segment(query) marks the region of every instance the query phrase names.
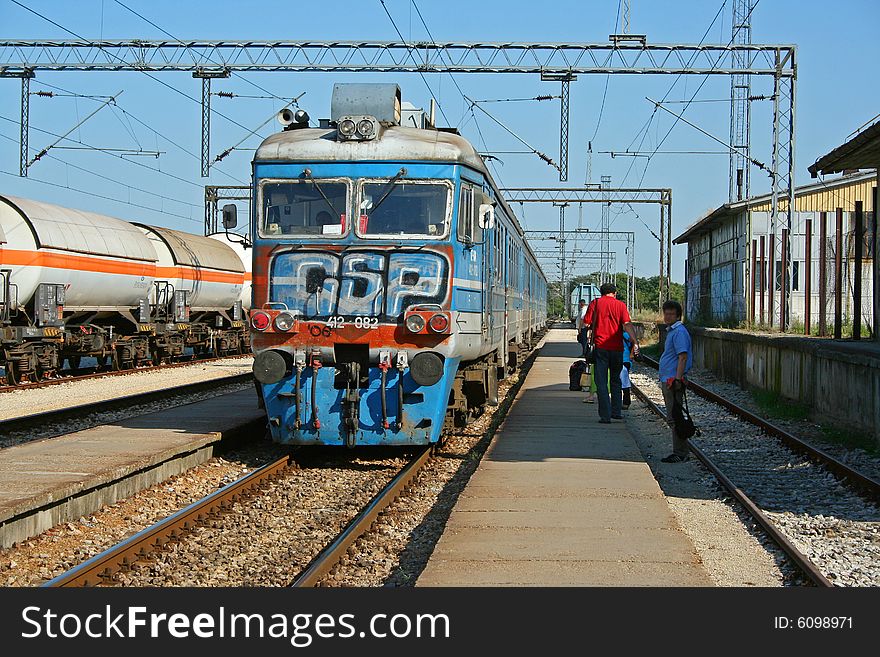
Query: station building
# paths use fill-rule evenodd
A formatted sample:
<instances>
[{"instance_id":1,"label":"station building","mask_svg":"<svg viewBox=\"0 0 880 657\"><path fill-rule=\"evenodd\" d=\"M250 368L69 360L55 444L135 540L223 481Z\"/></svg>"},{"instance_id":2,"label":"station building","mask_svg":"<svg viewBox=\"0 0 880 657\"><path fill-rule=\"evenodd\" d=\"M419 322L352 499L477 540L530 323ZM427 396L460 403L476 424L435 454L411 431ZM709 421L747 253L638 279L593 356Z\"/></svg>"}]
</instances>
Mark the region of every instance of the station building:
<instances>
[{"instance_id":1,"label":"station building","mask_svg":"<svg viewBox=\"0 0 880 657\"><path fill-rule=\"evenodd\" d=\"M790 235L791 323L804 325L809 290L810 327L816 332L824 313L826 332L830 331L835 310L835 290L841 291L842 324L851 324L853 316L855 277L861 276L861 311L863 332L874 332L873 307L874 289L872 273L876 249L876 236L873 229L874 197L877 184L877 171L850 172L797 188ZM770 230L770 194L723 205L708 212L672 241L676 244L687 244L685 277L687 317L696 324L735 327L743 324L778 326L782 279L779 247L775 242L780 239L782 226L778 226L775 237ZM856 203L861 202L863 212L862 271L856 272ZM840 238L838 242L837 209L842 210ZM838 244L840 248L840 281L836 277ZM823 270L825 293L821 291Z\"/></svg>"}]
</instances>

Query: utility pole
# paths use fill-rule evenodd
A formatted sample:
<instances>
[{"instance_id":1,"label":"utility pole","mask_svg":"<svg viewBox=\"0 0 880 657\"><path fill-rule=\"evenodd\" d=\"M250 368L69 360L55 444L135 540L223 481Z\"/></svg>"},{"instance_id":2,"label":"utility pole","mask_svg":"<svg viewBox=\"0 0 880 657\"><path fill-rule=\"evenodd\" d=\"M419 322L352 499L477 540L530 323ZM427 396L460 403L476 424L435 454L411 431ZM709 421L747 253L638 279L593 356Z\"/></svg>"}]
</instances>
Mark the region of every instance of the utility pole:
<instances>
[{"instance_id":1,"label":"utility pole","mask_svg":"<svg viewBox=\"0 0 880 657\"><path fill-rule=\"evenodd\" d=\"M750 192L750 74L737 72L731 75L730 100L731 104L730 125L730 136L729 201L734 202L749 198ZM732 43L738 46L751 46L751 14L755 5L755 0L733 0ZM735 69L749 69L749 56L746 51L738 50L732 56L732 63Z\"/></svg>"},{"instance_id":2,"label":"utility pole","mask_svg":"<svg viewBox=\"0 0 880 657\"><path fill-rule=\"evenodd\" d=\"M566 203L554 203L553 205L559 207L559 227L558 240L561 283L561 294L564 308L567 303L568 291L566 282L566 254L565 245L566 241L565 220L565 209L570 204Z\"/></svg>"},{"instance_id":3,"label":"utility pole","mask_svg":"<svg viewBox=\"0 0 880 657\"><path fill-rule=\"evenodd\" d=\"M610 205L608 191L603 191L603 201L601 207L601 225L600 229L601 233L600 252L606 254L610 251L610 241L609 237L610 223ZM610 281L613 276L610 270L610 260L603 254L603 260L600 269L600 279L602 283L606 283ZM600 179L600 186L602 190L609 190L611 182L611 176L603 175Z\"/></svg>"}]
</instances>

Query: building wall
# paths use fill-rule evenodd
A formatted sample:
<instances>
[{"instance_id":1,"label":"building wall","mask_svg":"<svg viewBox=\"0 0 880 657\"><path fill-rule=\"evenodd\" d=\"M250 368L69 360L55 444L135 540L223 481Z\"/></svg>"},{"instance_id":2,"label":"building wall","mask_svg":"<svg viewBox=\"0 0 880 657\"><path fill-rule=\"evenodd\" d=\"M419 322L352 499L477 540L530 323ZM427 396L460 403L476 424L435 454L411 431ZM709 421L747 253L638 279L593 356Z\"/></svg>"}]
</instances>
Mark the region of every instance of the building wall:
<instances>
[{"instance_id":1,"label":"building wall","mask_svg":"<svg viewBox=\"0 0 880 657\"><path fill-rule=\"evenodd\" d=\"M773 259L773 281L768 281L770 265L769 203L761 203L714 219L708 232L693 236L689 242L686 269L687 300L686 311L689 319L697 324L735 326L748 320L751 295L751 250L756 248L755 317L756 324L778 325L781 280L779 256ZM826 211L826 261L827 293L825 313L830 331L833 321L835 280L834 263L836 248L835 209L843 207L842 294L843 324L851 323L853 311L853 282L855 278L855 200L863 201L865 235L863 244L862 287L862 320L863 334L873 323L873 285L872 268L876 239L872 232L872 188L876 183L876 177L829 189L821 189L798 196L790 234L792 291L791 296L791 321L801 324L805 318L806 296L806 276L809 269L811 285L811 325L816 327L822 310L819 306L820 248L820 211ZM812 222L812 253L809 267L806 262L806 225L809 218ZM765 238L764 267L760 261L760 236ZM774 297L773 317L769 313L771 293ZM764 316L759 312L762 294L764 298Z\"/></svg>"}]
</instances>

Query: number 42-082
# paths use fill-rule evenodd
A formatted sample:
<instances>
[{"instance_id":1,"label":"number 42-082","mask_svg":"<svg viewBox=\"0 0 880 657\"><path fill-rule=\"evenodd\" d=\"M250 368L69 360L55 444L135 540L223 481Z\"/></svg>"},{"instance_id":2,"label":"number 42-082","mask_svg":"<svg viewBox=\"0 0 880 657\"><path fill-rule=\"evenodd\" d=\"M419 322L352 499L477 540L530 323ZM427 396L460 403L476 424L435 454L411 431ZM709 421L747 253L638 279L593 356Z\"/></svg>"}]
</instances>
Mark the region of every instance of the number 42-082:
<instances>
[{"instance_id":1,"label":"number 42-082","mask_svg":"<svg viewBox=\"0 0 880 657\"><path fill-rule=\"evenodd\" d=\"M378 318L372 317L356 317L353 322L356 329L374 329L378 327ZM342 329L345 325L344 317L338 316L329 318L327 322L327 327L334 329Z\"/></svg>"}]
</instances>

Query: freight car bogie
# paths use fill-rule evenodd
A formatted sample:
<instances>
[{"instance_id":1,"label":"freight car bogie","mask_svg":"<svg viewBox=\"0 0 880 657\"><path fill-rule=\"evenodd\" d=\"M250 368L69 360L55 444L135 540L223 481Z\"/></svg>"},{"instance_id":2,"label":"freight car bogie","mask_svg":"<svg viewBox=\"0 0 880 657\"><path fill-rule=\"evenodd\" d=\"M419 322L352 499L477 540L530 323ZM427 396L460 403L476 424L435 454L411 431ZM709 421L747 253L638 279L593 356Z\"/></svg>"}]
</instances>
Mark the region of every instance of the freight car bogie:
<instances>
[{"instance_id":1,"label":"freight car bogie","mask_svg":"<svg viewBox=\"0 0 880 657\"><path fill-rule=\"evenodd\" d=\"M24 342L3 349L4 361L7 385L17 385L21 383L41 381L45 376L51 376L59 367L58 347L54 341L50 342L37 340Z\"/></svg>"}]
</instances>

